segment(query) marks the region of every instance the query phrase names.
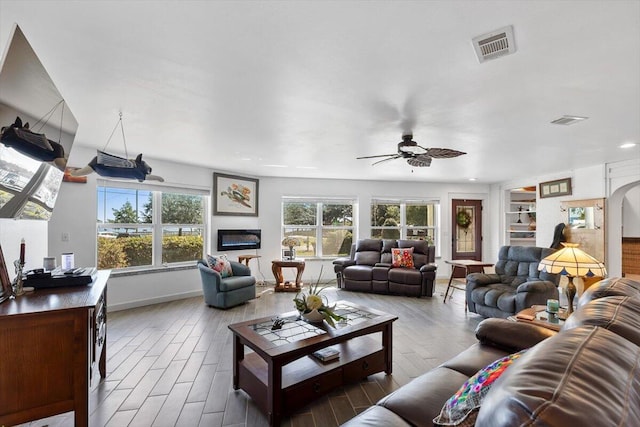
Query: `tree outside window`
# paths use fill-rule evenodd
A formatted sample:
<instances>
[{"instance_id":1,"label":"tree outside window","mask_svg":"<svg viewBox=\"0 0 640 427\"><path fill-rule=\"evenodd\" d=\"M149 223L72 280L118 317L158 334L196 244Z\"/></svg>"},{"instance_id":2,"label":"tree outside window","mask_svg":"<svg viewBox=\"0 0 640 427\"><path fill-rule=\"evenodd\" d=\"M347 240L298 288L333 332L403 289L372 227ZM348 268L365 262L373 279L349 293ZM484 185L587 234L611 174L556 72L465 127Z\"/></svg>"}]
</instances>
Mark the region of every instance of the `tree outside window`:
<instances>
[{"instance_id":1,"label":"tree outside window","mask_svg":"<svg viewBox=\"0 0 640 427\"><path fill-rule=\"evenodd\" d=\"M98 187L98 225L97 229L98 251L98 267L112 269L147 266L193 261L202 258L204 245L205 211L204 196L196 195L110 187ZM156 210L160 215L155 215Z\"/></svg>"},{"instance_id":2,"label":"tree outside window","mask_svg":"<svg viewBox=\"0 0 640 427\"><path fill-rule=\"evenodd\" d=\"M437 219L438 205L436 202L426 201L393 201L377 200L373 199L371 207L371 238L395 239L427 240L431 246L436 243L438 217Z\"/></svg>"},{"instance_id":3,"label":"tree outside window","mask_svg":"<svg viewBox=\"0 0 640 427\"><path fill-rule=\"evenodd\" d=\"M283 237L289 236L295 237L301 244L295 248L297 257L330 257L349 255L351 244L353 237L353 201L321 201L313 200L285 199L282 206L283 212Z\"/></svg>"}]
</instances>

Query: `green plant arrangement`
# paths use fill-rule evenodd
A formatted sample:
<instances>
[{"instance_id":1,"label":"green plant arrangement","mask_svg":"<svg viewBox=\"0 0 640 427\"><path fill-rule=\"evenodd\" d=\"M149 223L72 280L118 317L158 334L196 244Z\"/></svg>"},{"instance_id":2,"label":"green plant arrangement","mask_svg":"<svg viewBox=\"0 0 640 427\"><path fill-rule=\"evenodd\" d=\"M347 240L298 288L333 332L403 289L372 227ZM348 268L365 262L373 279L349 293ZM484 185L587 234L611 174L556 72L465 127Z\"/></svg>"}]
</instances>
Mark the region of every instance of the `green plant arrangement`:
<instances>
[{"instance_id":1,"label":"green plant arrangement","mask_svg":"<svg viewBox=\"0 0 640 427\"><path fill-rule=\"evenodd\" d=\"M311 285L306 295L303 291L299 292L293 300L298 311L300 312L302 317L311 322L316 322L324 320L331 326L335 328L335 321L345 320L344 317L334 313L335 305L330 306L325 296L320 294L327 286L321 287L319 284L322 273L322 268L318 280L315 285Z\"/></svg>"},{"instance_id":2,"label":"green plant arrangement","mask_svg":"<svg viewBox=\"0 0 640 427\"><path fill-rule=\"evenodd\" d=\"M459 211L458 212L456 216L456 221L457 225L465 229L469 227L472 221L471 215L465 210L464 209Z\"/></svg>"}]
</instances>

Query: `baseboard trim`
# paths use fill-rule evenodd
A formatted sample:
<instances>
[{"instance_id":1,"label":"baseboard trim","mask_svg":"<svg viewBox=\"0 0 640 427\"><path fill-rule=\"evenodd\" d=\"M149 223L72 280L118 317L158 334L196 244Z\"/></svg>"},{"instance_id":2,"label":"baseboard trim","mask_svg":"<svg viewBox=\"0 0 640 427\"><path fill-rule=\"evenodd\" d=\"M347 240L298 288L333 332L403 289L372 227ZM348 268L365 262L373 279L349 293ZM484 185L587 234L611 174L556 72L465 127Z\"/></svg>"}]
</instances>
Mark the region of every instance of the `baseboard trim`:
<instances>
[{"instance_id":1,"label":"baseboard trim","mask_svg":"<svg viewBox=\"0 0 640 427\"><path fill-rule=\"evenodd\" d=\"M132 301L125 302L116 304L108 304L108 312L112 312L134 308L157 304L162 303L200 296L204 296L201 290L199 291L193 291L157 297Z\"/></svg>"}]
</instances>

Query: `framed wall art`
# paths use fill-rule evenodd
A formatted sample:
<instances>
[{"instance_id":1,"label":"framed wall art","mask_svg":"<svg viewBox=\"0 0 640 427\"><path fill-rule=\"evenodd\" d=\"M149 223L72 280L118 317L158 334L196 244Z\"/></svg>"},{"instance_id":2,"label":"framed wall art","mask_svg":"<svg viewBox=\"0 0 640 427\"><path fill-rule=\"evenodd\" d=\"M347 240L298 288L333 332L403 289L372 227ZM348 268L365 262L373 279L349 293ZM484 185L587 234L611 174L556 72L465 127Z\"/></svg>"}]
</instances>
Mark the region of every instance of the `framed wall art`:
<instances>
[{"instance_id":1,"label":"framed wall art","mask_svg":"<svg viewBox=\"0 0 640 427\"><path fill-rule=\"evenodd\" d=\"M571 195L572 193L571 178L565 178L563 179L555 180L553 181L543 182L539 184L539 194L540 198L544 198Z\"/></svg>"},{"instance_id":2,"label":"framed wall art","mask_svg":"<svg viewBox=\"0 0 640 427\"><path fill-rule=\"evenodd\" d=\"M225 174L219 173L214 173L213 177L214 203L214 215L253 216L258 216L259 179L257 179Z\"/></svg>"}]
</instances>

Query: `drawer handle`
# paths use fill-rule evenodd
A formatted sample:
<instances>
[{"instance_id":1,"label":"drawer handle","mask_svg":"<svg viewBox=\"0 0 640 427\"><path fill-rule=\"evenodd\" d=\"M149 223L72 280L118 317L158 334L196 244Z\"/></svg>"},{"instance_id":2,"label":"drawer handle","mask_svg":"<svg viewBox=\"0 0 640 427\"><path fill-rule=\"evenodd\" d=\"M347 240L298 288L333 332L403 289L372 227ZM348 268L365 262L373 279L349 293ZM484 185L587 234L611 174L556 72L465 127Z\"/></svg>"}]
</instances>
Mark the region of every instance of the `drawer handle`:
<instances>
[{"instance_id":1,"label":"drawer handle","mask_svg":"<svg viewBox=\"0 0 640 427\"><path fill-rule=\"evenodd\" d=\"M367 361L365 361L367 360L363 361L362 368L363 366L363 370L365 370L369 368L369 365Z\"/></svg>"},{"instance_id":2,"label":"drawer handle","mask_svg":"<svg viewBox=\"0 0 640 427\"><path fill-rule=\"evenodd\" d=\"M315 393L319 393L320 391L320 386L319 382L314 382L313 386L313 390Z\"/></svg>"}]
</instances>

